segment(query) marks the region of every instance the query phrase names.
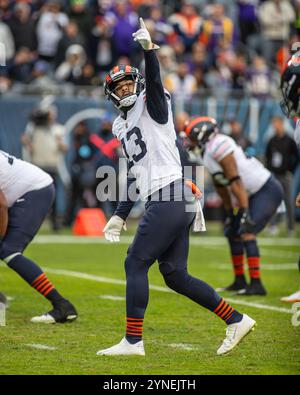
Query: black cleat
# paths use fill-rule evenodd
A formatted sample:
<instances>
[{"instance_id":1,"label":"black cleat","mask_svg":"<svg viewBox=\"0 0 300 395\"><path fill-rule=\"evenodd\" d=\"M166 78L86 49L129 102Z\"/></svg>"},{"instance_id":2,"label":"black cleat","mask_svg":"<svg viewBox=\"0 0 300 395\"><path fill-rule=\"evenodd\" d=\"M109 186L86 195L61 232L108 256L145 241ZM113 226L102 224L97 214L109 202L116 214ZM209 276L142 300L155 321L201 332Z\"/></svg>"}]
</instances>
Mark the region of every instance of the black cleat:
<instances>
[{"instance_id":1,"label":"black cleat","mask_svg":"<svg viewBox=\"0 0 300 395\"><path fill-rule=\"evenodd\" d=\"M216 289L217 292L230 291L236 291L243 290L247 287L247 283L244 276L239 276L235 278L234 282L230 285L226 287Z\"/></svg>"},{"instance_id":2,"label":"black cleat","mask_svg":"<svg viewBox=\"0 0 300 395\"><path fill-rule=\"evenodd\" d=\"M33 317L30 322L37 323L44 323L48 324L61 323L71 322L75 320L77 318L78 314L75 308L69 301L64 299L64 300L54 304L53 306L53 310L52 310L47 313L40 316Z\"/></svg>"},{"instance_id":3,"label":"black cleat","mask_svg":"<svg viewBox=\"0 0 300 395\"><path fill-rule=\"evenodd\" d=\"M267 295L266 289L264 287L260 280L258 281L254 281L256 282L251 281L250 285L247 285L245 289L237 292L236 295L247 296L258 295L263 296Z\"/></svg>"}]
</instances>

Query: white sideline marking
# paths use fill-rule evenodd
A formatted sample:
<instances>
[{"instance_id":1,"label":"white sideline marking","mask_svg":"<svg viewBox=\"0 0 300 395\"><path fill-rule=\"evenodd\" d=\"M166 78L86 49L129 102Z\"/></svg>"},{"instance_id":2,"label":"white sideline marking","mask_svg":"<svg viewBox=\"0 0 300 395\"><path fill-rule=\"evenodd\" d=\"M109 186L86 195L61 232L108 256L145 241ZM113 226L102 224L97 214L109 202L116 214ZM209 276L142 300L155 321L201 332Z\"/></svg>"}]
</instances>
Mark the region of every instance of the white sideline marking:
<instances>
[{"instance_id":1,"label":"white sideline marking","mask_svg":"<svg viewBox=\"0 0 300 395\"><path fill-rule=\"evenodd\" d=\"M84 273L65 270L55 269L48 268L44 267L44 270L49 273L62 275L84 279L92 280L94 281L115 284L122 285L126 285L126 282L123 280L114 279L103 277L93 275ZM249 302L243 300L231 298L224 298L231 303L239 304L260 309L292 314L292 310L278 307ZM159 286L149 285L149 288L157 291L169 293L176 293L168 288Z\"/></svg>"},{"instance_id":2,"label":"white sideline marking","mask_svg":"<svg viewBox=\"0 0 300 395\"><path fill-rule=\"evenodd\" d=\"M269 310L274 311L286 313L293 314L293 311L290 309L283 308L266 305L261 304L257 303L249 302L242 300L238 299L230 298L225 297L224 299L229 302L256 308L265 310Z\"/></svg>"},{"instance_id":3,"label":"white sideline marking","mask_svg":"<svg viewBox=\"0 0 300 395\"><path fill-rule=\"evenodd\" d=\"M25 344L25 346L36 349L43 350L55 350L57 349L56 347L46 346L48 345L36 344Z\"/></svg>"},{"instance_id":4,"label":"white sideline marking","mask_svg":"<svg viewBox=\"0 0 300 395\"><path fill-rule=\"evenodd\" d=\"M181 349L187 351L192 351L197 349L198 348L191 346L193 345L181 343L171 343L173 344L168 344L169 347Z\"/></svg>"},{"instance_id":5,"label":"white sideline marking","mask_svg":"<svg viewBox=\"0 0 300 395\"><path fill-rule=\"evenodd\" d=\"M125 297L116 296L110 295L103 295L99 296L99 298L107 300L120 301L124 301L125 299Z\"/></svg>"},{"instance_id":6,"label":"white sideline marking","mask_svg":"<svg viewBox=\"0 0 300 395\"><path fill-rule=\"evenodd\" d=\"M44 267L43 269L47 272L49 273L62 275L83 279L92 280L97 282L108 283L118 285L126 285L126 281L117 279L113 279L105 277L93 275L85 273L66 270L48 268ZM175 292L165 287L157 286L153 285L149 285L149 288L157 291L170 293L174 293Z\"/></svg>"},{"instance_id":7,"label":"white sideline marking","mask_svg":"<svg viewBox=\"0 0 300 395\"><path fill-rule=\"evenodd\" d=\"M104 237L86 237L66 235L39 235L34 238L33 243L38 244L106 244L108 245L112 243L106 241ZM215 247L217 245L222 246L228 244L226 239L223 237L205 236L201 237L191 236L190 239L190 244L198 246L205 245L211 245ZM295 238L259 238L259 244L261 245L272 246L276 245L281 246L299 246L299 239ZM133 236L128 236L122 235L118 244L128 244L133 241ZM299 252L300 254L300 247Z\"/></svg>"}]
</instances>

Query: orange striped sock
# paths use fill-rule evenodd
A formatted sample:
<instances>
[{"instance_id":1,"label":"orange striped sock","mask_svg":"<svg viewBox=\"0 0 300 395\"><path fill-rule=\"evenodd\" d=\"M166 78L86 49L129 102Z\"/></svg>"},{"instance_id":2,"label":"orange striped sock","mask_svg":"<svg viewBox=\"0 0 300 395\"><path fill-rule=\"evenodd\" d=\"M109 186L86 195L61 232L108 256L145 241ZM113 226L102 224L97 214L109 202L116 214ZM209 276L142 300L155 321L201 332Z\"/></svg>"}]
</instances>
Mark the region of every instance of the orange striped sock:
<instances>
[{"instance_id":1,"label":"orange striped sock","mask_svg":"<svg viewBox=\"0 0 300 395\"><path fill-rule=\"evenodd\" d=\"M252 279L259 279L260 277L260 257L253 257L253 256L247 258L250 277Z\"/></svg>"},{"instance_id":2,"label":"orange striped sock","mask_svg":"<svg viewBox=\"0 0 300 395\"><path fill-rule=\"evenodd\" d=\"M56 289L55 288L51 282L50 282L45 273L43 273L37 277L31 284L32 287L34 288L41 294L45 297L49 297L50 292L51 292Z\"/></svg>"},{"instance_id":3,"label":"orange striped sock","mask_svg":"<svg viewBox=\"0 0 300 395\"><path fill-rule=\"evenodd\" d=\"M235 277L236 276L244 275L244 266L243 261L244 255L232 255L232 257L231 257L234 270Z\"/></svg>"},{"instance_id":4,"label":"orange striped sock","mask_svg":"<svg viewBox=\"0 0 300 395\"><path fill-rule=\"evenodd\" d=\"M143 325L143 318L137 318L127 317L126 322L126 339L132 344L137 342L141 340L142 339Z\"/></svg>"},{"instance_id":5,"label":"orange striped sock","mask_svg":"<svg viewBox=\"0 0 300 395\"><path fill-rule=\"evenodd\" d=\"M214 313L218 315L221 319L225 321L228 325L233 323L238 322L242 319L242 314L241 314L231 306L222 298L217 307L215 308Z\"/></svg>"}]
</instances>

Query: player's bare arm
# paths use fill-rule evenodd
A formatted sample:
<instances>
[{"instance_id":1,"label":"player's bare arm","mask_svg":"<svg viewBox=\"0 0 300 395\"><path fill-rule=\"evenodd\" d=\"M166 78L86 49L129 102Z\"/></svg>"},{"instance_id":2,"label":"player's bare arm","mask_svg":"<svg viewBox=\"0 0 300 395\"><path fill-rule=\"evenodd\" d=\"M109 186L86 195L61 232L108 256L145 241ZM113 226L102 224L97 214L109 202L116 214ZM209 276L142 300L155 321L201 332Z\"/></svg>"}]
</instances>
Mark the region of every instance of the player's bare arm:
<instances>
[{"instance_id":1,"label":"player's bare arm","mask_svg":"<svg viewBox=\"0 0 300 395\"><path fill-rule=\"evenodd\" d=\"M224 172L225 177L229 180L229 187L231 191L236 198L239 204L239 208L248 208L248 197L247 193L239 176L236 163L233 154L228 155L219 162Z\"/></svg>"},{"instance_id":2,"label":"player's bare arm","mask_svg":"<svg viewBox=\"0 0 300 395\"><path fill-rule=\"evenodd\" d=\"M296 203L295 201L296 207L300 207L300 192L299 192L296 198Z\"/></svg>"},{"instance_id":3,"label":"player's bare arm","mask_svg":"<svg viewBox=\"0 0 300 395\"><path fill-rule=\"evenodd\" d=\"M225 210L228 211L232 209L233 208L232 205L231 198L228 190L227 187L218 185L215 184L215 187L218 194L222 200Z\"/></svg>"},{"instance_id":4,"label":"player's bare arm","mask_svg":"<svg viewBox=\"0 0 300 395\"><path fill-rule=\"evenodd\" d=\"M3 193L0 188L0 238L2 239L5 235L7 230L8 222L8 205L5 197Z\"/></svg>"}]
</instances>

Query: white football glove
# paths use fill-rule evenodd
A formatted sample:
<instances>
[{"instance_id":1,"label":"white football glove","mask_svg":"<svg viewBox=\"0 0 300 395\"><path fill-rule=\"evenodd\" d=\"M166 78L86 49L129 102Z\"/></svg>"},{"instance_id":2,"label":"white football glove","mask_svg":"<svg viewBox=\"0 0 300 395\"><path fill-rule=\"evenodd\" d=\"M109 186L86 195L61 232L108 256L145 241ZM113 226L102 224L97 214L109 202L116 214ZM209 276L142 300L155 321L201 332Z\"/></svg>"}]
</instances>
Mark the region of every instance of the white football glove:
<instances>
[{"instance_id":1,"label":"white football glove","mask_svg":"<svg viewBox=\"0 0 300 395\"><path fill-rule=\"evenodd\" d=\"M110 241L111 242L119 242L120 240L120 234L122 230L122 229L127 230L125 221L117 215L113 215L107 223L103 230L106 240Z\"/></svg>"},{"instance_id":2,"label":"white football glove","mask_svg":"<svg viewBox=\"0 0 300 395\"><path fill-rule=\"evenodd\" d=\"M134 41L138 41L143 48L145 50L159 49L159 46L155 44L153 44L148 30L147 29L143 20L143 18L139 18L140 24L140 29L136 32L131 35L134 37Z\"/></svg>"}]
</instances>

